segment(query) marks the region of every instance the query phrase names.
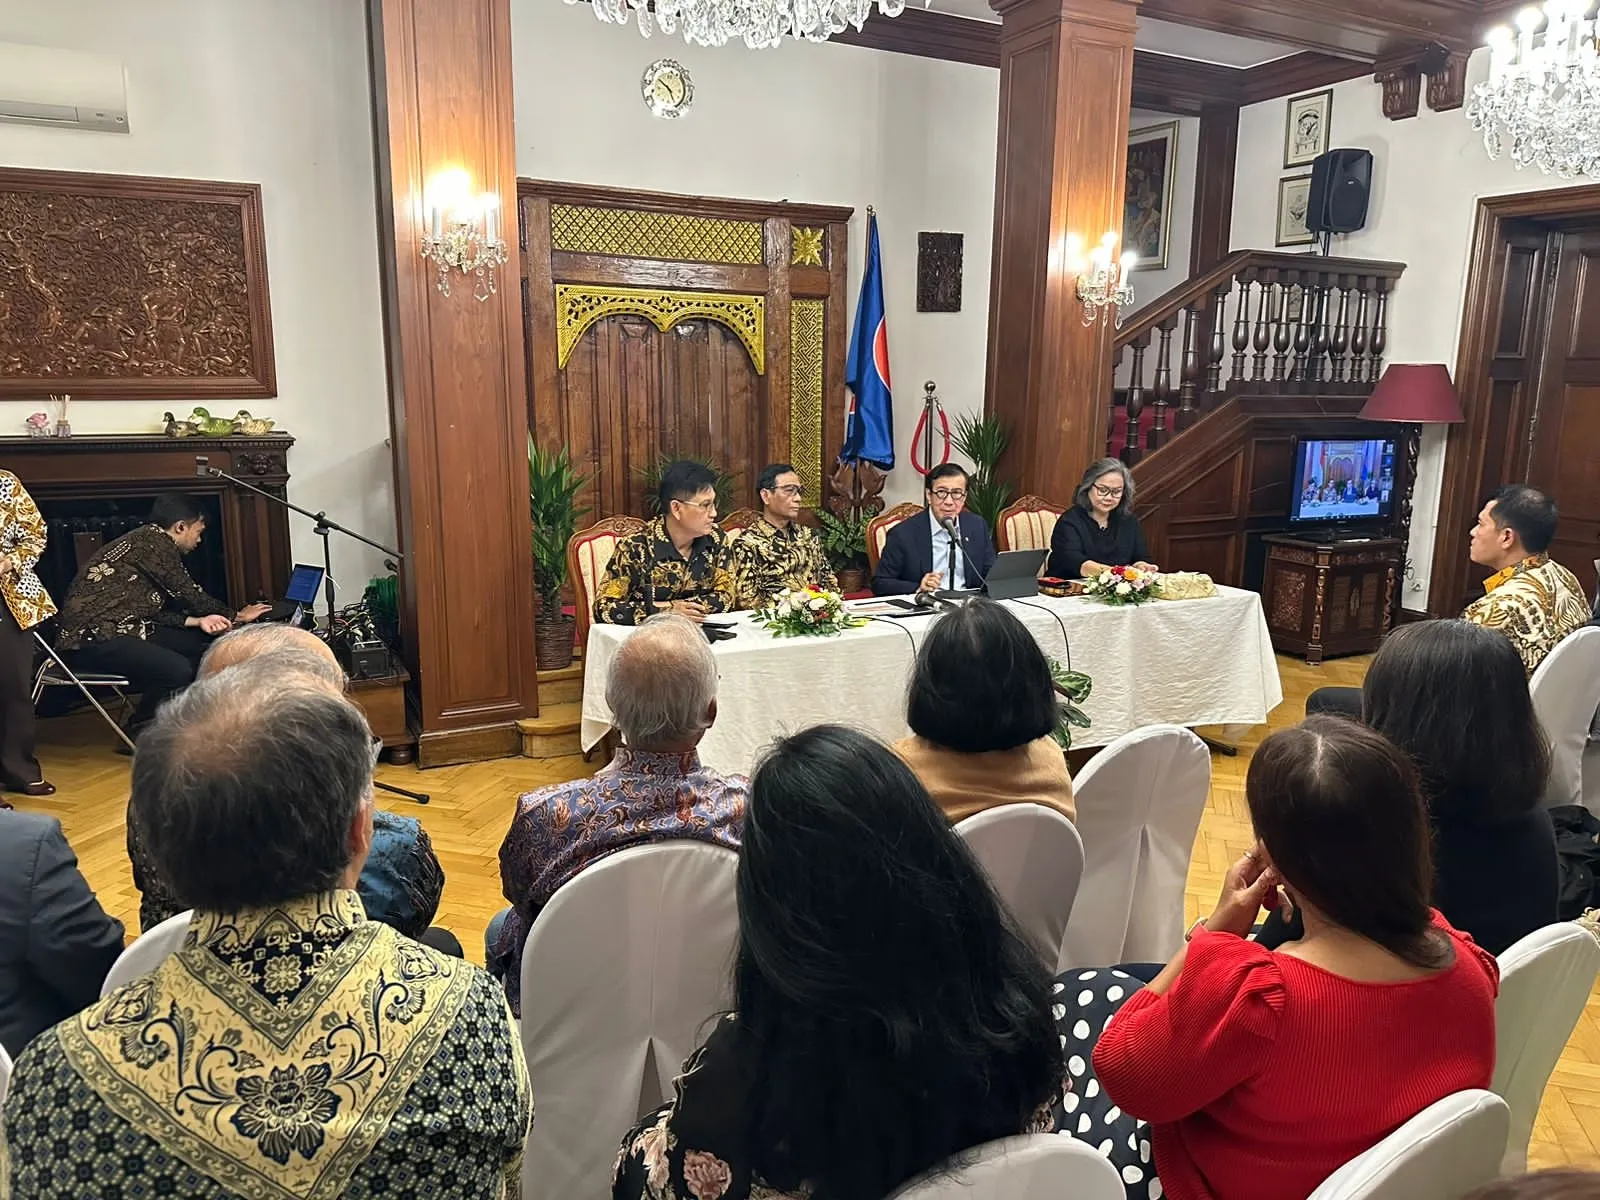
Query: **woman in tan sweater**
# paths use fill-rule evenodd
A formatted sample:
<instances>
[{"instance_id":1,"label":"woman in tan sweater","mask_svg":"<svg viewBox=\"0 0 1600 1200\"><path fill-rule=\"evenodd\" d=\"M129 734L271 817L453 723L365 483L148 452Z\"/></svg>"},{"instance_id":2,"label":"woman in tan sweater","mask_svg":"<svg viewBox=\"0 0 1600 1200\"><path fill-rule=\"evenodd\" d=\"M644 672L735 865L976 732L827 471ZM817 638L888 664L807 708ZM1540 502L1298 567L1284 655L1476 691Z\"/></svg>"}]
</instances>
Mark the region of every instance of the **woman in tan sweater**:
<instances>
[{"instance_id":1,"label":"woman in tan sweater","mask_svg":"<svg viewBox=\"0 0 1600 1200\"><path fill-rule=\"evenodd\" d=\"M1031 634L1014 615L999 603L978 598L937 620L918 652L908 698L908 723L914 733L894 746L953 823L1002 803L1036 803L1050 806L1075 820L1071 779L1062 750L1050 736L1057 726L1058 712L1048 661Z\"/></svg>"}]
</instances>

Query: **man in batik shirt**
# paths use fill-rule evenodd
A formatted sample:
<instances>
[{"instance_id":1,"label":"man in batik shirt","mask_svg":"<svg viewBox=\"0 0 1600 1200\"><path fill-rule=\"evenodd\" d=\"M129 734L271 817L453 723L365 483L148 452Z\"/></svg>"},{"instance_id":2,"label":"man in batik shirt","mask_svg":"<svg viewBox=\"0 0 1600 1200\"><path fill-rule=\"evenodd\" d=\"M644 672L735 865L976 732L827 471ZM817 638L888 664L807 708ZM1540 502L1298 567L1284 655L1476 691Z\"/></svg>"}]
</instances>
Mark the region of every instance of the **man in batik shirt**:
<instances>
[{"instance_id":1,"label":"man in batik shirt","mask_svg":"<svg viewBox=\"0 0 1600 1200\"><path fill-rule=\"evenodd\" d=\"M716 523L715 473L695 461L674 462L663 472L659 489L660 514L641 531L619 541L598 587L594 608L595 621L606 624L637 625L658 612L672 612L699 624L708 615L730 611L734 588L729 565L727 540Z\"/></svg>"},{"instance_id":2,"label":"man in batik shirt","mask_svg":"<svg viewBox=\"0 0 1600 1200\"><path fill-rule=\"evenodd\" d=\"M19 1058L5 1103L0 1155L0 1192L31 1200L164 1196L192 1199L425 1196L432 1200L498 1200L516 1176L531 1117L531 1097L519 1036L500 987L487 973L367 919L354 885L372 837L370 731L359 709L319 680L264 656L199 682L168 702L141 738L133 770L129 820L140 824L161 867L196 910L181 948L159 966L33 1040Z\"/></svg>"},{"instance_id":3,"label":"man in batik shirt","mask_svg":"<svg viewBox=\"0 0 1600 1200\"><path fill-rule=\"evenodd\" d=\"M606 699L624 743L610 763L592 778L548 787L522 795L500 853L503 893L513 907L492 922L487 937L490 970L502 978L515 1009L520 1013L520 966L524 944L538 914L562 885L600 857L633 845L669 839L692 839L737 849L741 839L749 780L741 776L723 776L700 763L697 747L716 715L717 667L709 645L690 622L665 613L649 619L619 649L607 678Z\"/></svg>"},{"instance_id":4,"label":"man in batik shirt","mask_svg":"<svg viewBox=\"0 0 1600 1200\"><path fill-rule=\"evenodd\" d=\"M56 613L55 606L34 569L46 546L46 524L33 500L15 474L0 469L0 596L5 601L0 606L0 788L36 797L52 795L56 789L44 779L35 754L35 718L32 694L32 679L36 645L29 631Z\"/></svg>"},{"instance_id":5,"label":"man in batik shirt","mask_svg":"<svg viewBox=\"0 0 1600 1200\"><path fill-rule=\"evenodd\" d=\"M805 488L791 464L768 465L759 479L759 493L763 508L762 517L744 530L732 545L732 568L735 581L735 609L757 609L765 607L782 591L811 587L832 591L837 590L837 579L815 531L797 523Z\"/></svg>"}]
</instances>

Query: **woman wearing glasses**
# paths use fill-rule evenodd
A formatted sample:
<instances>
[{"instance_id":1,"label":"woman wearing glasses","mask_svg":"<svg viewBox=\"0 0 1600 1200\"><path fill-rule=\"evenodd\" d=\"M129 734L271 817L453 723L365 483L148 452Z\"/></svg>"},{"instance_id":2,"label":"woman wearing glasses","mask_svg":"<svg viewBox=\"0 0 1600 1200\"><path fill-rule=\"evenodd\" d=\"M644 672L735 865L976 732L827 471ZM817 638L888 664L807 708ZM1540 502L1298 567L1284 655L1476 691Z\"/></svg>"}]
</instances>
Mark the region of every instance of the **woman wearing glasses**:
<instances>
[{"instance_id":1,"label":"woman wearing glasses","mask_svg":"<svg viewBox=\"0 0 1600 1200\"><path fill-rule=\"evenodd\" d=\"M1143 533L1131 510L1136 490L1128 468L1115 458L1104 458L1090 465L1074 494L1074 502L1055 525L1047 574L1064 580L1093 577L1114 566L1135 566L1142 570L1155 571Z\"/></svg>"}]
</instances>

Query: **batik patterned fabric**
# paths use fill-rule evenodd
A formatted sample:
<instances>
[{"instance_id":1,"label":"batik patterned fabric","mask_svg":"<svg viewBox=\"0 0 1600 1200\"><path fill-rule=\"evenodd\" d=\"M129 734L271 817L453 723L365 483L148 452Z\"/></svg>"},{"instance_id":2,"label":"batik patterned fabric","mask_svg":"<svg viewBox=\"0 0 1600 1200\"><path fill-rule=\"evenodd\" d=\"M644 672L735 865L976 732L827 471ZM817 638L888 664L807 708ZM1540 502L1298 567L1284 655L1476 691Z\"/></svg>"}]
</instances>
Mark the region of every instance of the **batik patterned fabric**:
<instances>
[{"instance_id":1,"label":"batik patterned fabric","mask_svg":"<svg viewBox=\"0 0 1600 1200\"><path fill-rule=\"evenodd\" d=\"M1544 555L1534 555L1486 580L1485 596L1471 603L1464 612L1462 618L1495 630L1508 638L1516 648L1530 675L1559 642L1591 619L1591 609L1578 580L1569 570Z\"/></svg>"},{"instance_id":2,"label":"batik patterned fabric","mask_svg":"<svg viewBox=\"0 0 1600 1200\"><path fill-rule=\"evenodd\" d=\"M232 615L234 611L202 590L183 565L182 554L169 534L153 524L133 530L101 548L80 571L69 589L60 622L59 649L76 651L89 641L105 641L120 636L147 637L153 624L183 628L189 616Z\"/></svg>"},{"instance_id":3,"label":"batik patterned fabric","mask_svg":"<svg viewBox=\"0 0 1600 1200\"><path fill-rule=\"evenodd\" d=\"M357 894L346 890L271 909L226 915L197 913L183 948L157 969L31 1043L18 1062L4 1111L7 1142L0 1172L18 1198L49 1200L167 1195L194 1200L359 1200L424 1195L431 1200L500 1200L516 1177L532 1105L518 1034L497 983L479 968L434 952L365 917Z\"/></svg>"},{"instance_id":4,"label":"batik patterned fabric","mask_svg":"<svg viewBox=\"0 0 1600 1200\"><path fill-rule=\"evenodd\" d=\"M32 628L57 613L56 607L34 570L46 547L47 539L46 525L35 503L18 478L12 472L0 470L0 555L14 555L19 563L17 571L0 576L0 592L19 627L24 630Z\"/></svg>"},{"instance_id":5,"label":"batik patterned fabric","mask_svg":"<svg viewBox=\"0 0 1600 1200\"><path fill-rule=\"evenodd\" d=\"M813 587L830 591L837 591L837 579L815 531L792 522L781 529L762 517L745 529L733 543L731 557L735 586L734 608L746 610L764 608L783 591Z\"/></svg>"},{"instance_id":6,"label":"batik patterned fabric","mask_svg":"<svg viewBox=\"0 0 1600 1200\"><path fill-rule=\"evenodd\" d=\"M681 838L739 849L749 784L743 776L724 776L702 765L696 753L654 753L623 748L596 776L523 794L499 855L504 896L513 905L494 947L495 969L502 973L514 1010L520 1014L520 962L527 935L540 911L562 885L600 857L636 844Z\"/></svg>"},{"instance_id":7,"label":"batik patterned fabric","mask_svg":"<svg viewBox=\"0 0 1600 1200\"><path fill-rule=\"evenodd\" d=\"M675 600L696 600L712 613L728 612L735 593L727 539L719 528L693 541L687 558L681 557L667 532L665 519L657 516L639 532L620 539L598 587L594 607L594 619L602 624L637 625Z\"/></svg>"}]
</instances>

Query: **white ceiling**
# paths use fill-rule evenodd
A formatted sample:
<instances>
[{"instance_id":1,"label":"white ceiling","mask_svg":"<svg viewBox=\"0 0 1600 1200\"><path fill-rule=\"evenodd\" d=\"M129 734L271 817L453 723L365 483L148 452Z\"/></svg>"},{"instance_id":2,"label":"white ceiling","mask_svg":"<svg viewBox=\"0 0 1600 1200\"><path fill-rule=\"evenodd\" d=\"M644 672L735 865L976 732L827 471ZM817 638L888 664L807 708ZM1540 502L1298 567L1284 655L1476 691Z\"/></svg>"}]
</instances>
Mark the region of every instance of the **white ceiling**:
<instances>
[{"instance_id":1,"label":"white ceiling","mask_svg":"<svg viewBox=\"0 0 1600 1200\"><path fill-rule=\"evenodd\" d=\"M1134 44L1140 49L1161 54L1236 68L1249 68L1297 53L1297 47L1217 32L1140 17ZM986 0L932 0L928 7L946 14L997 23L999 19Z\"/></svg>"}]
</instances>

